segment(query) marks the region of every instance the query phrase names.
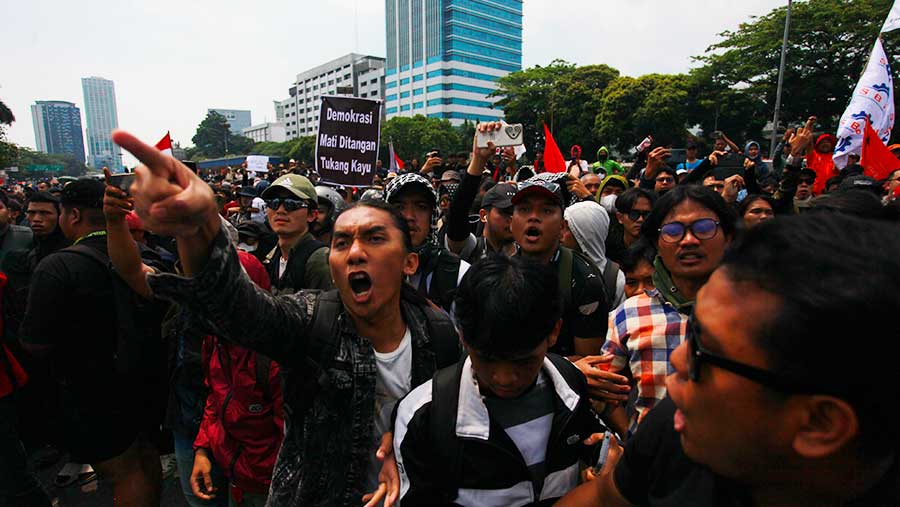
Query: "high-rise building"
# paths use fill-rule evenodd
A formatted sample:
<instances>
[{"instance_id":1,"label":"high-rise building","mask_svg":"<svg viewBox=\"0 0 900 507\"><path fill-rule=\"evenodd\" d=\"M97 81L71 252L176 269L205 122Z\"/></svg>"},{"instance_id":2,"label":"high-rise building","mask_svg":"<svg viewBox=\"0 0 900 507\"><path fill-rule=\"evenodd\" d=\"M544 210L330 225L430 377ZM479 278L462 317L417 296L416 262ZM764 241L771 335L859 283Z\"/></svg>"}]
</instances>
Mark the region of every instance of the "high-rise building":
<instances>
[{"instance_id":1,"label":"high-rise building","mask_svg":"<svg viewBox=\"0 0 900 507\"><path fill-rule=\"evenodd\" d=\"M116 98L114 85L113 81L98 77L88 77L81 80L83 89L85 113L87 127L86 132L88 151L88 165L96 170L105 166L116 172L123 170L122 153L120 148L111 139L112 130L118 127Z\"/></svg>"},{"instance_id":2,"label":"high-rise building","mask_svg":"<svg viewBox=\"0 0 900 507\"><path fill-rule=\"evenodd\" d=\"M31 107L36 146L40 152L55 154L68 154L73 156L81 162L85 162L85 155L80 110L74 103L62 101L37 101Z\"/></svg>"},{"instance_id":3,"label":"high-rise building","mask_svg":"<svg viewBox=\"0 0 900 507\"><path fill-rule=\"evenodd\" d=\"M320 97L324 95L344 95L365 98L383 99L384 91L384 58L355 54L351 53L298 74L294 82L289 89L289 98L274 103L276 119L285 125L287 139L311 135L315 135L318 129L319 115L321 103Z\"/></svg>"},{"instance_id":4,"label":"high-rise building","mask_svg":"<svg viewBox=\"0 0 900 507\"><path fill-rule=\"evenodd\" d=\"M249 127L252 125L251 116L251 111L247 110L219 109L208 109L208 112L216 112L226 118L229 125L229 130L236 135L242 135L242 130Z\"/></svg>"},{"instance_id":5,"label":"high-rise building","mask_svg":"<svg viewBox=\"0 0 900 507\"><path fill-rule=\"evenodd\" d=\"M500 77L522 68L522 0L386 0L386 37L387 47L385 104L387 117L423 115L447 119L457 126L466 120L490 121L502 118L504 113L494 103L499 99L487 97L496 90L496 82Z\"/></svg>"}]
</instances>

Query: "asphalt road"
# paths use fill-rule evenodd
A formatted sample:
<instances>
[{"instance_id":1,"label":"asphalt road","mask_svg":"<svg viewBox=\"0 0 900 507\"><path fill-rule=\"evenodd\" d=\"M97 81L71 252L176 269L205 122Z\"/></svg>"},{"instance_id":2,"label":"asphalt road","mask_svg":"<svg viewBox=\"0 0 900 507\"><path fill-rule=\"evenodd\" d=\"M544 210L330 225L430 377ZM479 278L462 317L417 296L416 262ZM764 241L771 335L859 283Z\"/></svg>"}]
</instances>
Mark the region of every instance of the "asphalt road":
<instances>
[{"instance_id":1,"label":"asphalt road","mask_svg":"<svg viewBox=\"0 0 900 507\"><path fill-rule=\"evenodd\" d=\"M63 507L113 507L113 499L111 487L100 479L84 488L77 483L63 488L54 487L54 480L57 473L64 464L64 459L50 467L38 472L38 477L52 497L57 499L56 506ZM164 480L161 507L188 507L182 494L177 472L171 477Z\"/></svg>"}]
</instances>

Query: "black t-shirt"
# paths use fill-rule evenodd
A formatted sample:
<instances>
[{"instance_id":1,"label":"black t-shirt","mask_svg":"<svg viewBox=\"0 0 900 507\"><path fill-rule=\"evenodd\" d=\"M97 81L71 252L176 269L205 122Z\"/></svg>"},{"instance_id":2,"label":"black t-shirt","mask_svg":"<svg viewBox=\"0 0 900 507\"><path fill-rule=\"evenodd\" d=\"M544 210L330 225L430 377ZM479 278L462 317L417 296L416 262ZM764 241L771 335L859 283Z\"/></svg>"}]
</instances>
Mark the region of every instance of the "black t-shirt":
<instances>
[{"instance_id":1,"label":"black t-shirt","mask_svg":"<svg viewBox=\"0 0 900 507\"><path fill-rule=\"evenodd\" d=\"M679 435L674 429L673 420L676 407L668 396L649 412L633 436L627 443L623 454L614 471L614 481L619 492L632 504L640 506L751 506L748 489L733 481L717 475L706 467L694 462L684 454ZM900 495L898 491L898 468L896 458L893 466L883 479L863 497L847 505L851 506L877 506L900 505Z\"/></svg>"},{"instance_id":2,"label":"black t-shirt","mask_svg":"<svg viewBox=\"0 0 900 507\"><path fill-rule=\"evenodd\" d=\"M574 354L574 338L605 338L608 326L608 316L610 309L606 296L602 275L596 266L576 253L572 251L573 258L571 282L571 301L563 308L563 324L556 343L549 351L561 355L568 356ZM558 250L551 262L554 268L559 270L561 254Z\"/></svg>"}]
</instances>

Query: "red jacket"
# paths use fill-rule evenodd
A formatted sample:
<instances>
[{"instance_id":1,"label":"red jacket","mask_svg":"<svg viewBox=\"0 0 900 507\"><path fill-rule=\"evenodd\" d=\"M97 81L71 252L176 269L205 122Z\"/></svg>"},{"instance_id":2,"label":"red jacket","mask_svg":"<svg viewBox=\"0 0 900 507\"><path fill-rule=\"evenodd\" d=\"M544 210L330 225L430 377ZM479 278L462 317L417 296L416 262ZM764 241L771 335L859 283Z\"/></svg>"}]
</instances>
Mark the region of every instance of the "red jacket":
<instances>
[{"instance_id":1,"label":"red jacket","mask_svg":"<svg viewBox=\"0 0 900 507\"><path fill-rule=\"evenodd\" d=\"M19 363L8 349L5 344L0 343L0 398L10 395L16 390L22 387L27 381L27 376ZM4 273L0 273L0 294L2 294L7 282L7 278ZM4 329L0 318L0 330ZM2 316L2 306L0 306L0 316Z\"/></svg>"},{"instance_id":2,"label":"red jacket","mask_svg":"<svg viewBox=\"0 0 900 507\"><path fill-rule=\"evenodd\" d=\"M278 365L265 358L270 364L265 384L258 382L257 362L262 358L257 353L212 336L207 336L203 341L202 358L205 369L206 383L210 389L199 431L193 447L209 449L214 460L221 466L232 483L251 493L267 493L277 455L282 442L284 429L282 392ZM266 290L271 286L263 265L250 254L239 252L241 262L253 281Z\"/></svg>"}]
</instances>

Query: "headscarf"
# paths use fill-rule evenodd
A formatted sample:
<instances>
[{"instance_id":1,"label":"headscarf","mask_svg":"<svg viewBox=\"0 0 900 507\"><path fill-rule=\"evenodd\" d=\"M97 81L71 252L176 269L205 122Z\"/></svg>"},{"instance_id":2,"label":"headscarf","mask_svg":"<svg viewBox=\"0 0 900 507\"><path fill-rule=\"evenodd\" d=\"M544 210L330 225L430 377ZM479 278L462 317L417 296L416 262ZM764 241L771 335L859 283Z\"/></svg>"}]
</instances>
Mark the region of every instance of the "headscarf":
<instances>
[{"instance_id":1,"label":"headscarf","mask_svg":"<svg viewBox=\"0 0 900 507\"><path fill-rule=\"evenodd\" d=\"M751 140L746 143L744 153L745 157L750 160L755 164L755 171L757 180L764 178L769 174L769 166L763 161L762 154L762 148L758 142ZM755 145L757 148L757 156L752 158L749 155L750 148Z\"/></svg>"},{"instance_id":2,"label":"headscarf","mask_svg":"<svg viewBox=\"0 0 900 507\"><path fill-rule=\"evenodd\" d=\"M403 189L408 185L420 185L431 199L432 206L431 227L429 238L426 240L425 245L431 244L438 247L437 231L438 233L438 223L440 216L440 211L437 205L439 200L437 192L434 189L429 180L417 173L405 173L398 176L389 182L384 191L384 200L390 204L393 198Z\"/></svg>"},{"instance_id":3,"label":"headscarf","mask_svg":"<svg viewBox=\"0 0 900 507\"><path fill-rule=\"evenodd\" d=\"M601 272L605 269L607 262L605 251L605 242L608 232L610 219L608 214L600 205L593 201L583 201L567 207L564 212L564 217L581 250L597 267Z\"/></svg>"}]
</instances>

